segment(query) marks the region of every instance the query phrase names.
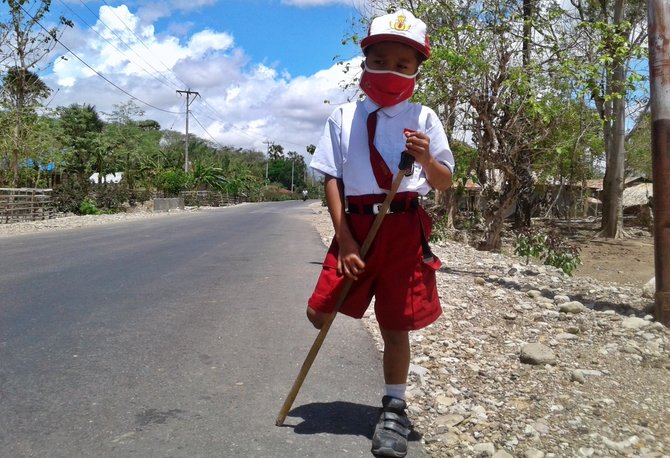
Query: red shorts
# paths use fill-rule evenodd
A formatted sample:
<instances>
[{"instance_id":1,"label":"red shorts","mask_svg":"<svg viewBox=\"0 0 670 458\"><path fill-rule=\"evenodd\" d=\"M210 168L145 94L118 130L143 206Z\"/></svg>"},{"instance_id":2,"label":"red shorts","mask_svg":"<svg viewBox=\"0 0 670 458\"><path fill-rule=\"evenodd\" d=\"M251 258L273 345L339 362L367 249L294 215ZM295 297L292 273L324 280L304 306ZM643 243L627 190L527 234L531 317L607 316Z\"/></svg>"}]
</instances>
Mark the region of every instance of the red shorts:
<instances>
[{"instance_id":1,"label":"red shorts","mask_svg":"<svg viewBox=\"0 0 670 458\"><path fill-rule=\"evenodd\" d=\"M375 314L380 327L391 330L413 330L423 328L437 319L442 312L436 286L435 272L441 263L437 258L431 263L424 263L421 236L421 229L424 233L425 241L429 239L432 223L422 207L386 215L365 258L366 269L353 284L339 311L354 318L362 318L373 297L375 297ZM331 313L334 309L347 278L336 274L339 247L334 238L324 260L322 270L313 293L308 302L309 307L320 312ZM367 214L348 214L347 219L350 230L361 246L376 216ZM382 202L384 195L348 197L348 201L361 205ZM416 194L402 193L395 197L394 202L413 198Z\"/></svg>"}]
</instances>

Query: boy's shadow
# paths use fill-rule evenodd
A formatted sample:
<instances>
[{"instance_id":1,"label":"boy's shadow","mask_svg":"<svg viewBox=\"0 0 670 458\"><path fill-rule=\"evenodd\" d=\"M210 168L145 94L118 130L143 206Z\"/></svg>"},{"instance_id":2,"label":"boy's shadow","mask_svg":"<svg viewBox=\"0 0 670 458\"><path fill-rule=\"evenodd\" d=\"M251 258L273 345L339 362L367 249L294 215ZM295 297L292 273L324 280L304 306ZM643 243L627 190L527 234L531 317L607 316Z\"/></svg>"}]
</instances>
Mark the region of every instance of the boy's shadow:
<instances>
[{"instance_id":1,"label":"boy's shadow","mask_svg":"<svg viewBox=\"0 0 670 458\"><path fill-rule=\"evenodd\" d=\"M363 436L371 440L377 422L381 412L380 407L340 401L325 403L314 403L303 405L291 410L288 415L292 417L300 417L303 421L292 427L297 434L316 434L323 433L343 435L358 435ZM413 429L409 437L409 441L418 441L422 435Z\"/></svg>"}]
</instances>

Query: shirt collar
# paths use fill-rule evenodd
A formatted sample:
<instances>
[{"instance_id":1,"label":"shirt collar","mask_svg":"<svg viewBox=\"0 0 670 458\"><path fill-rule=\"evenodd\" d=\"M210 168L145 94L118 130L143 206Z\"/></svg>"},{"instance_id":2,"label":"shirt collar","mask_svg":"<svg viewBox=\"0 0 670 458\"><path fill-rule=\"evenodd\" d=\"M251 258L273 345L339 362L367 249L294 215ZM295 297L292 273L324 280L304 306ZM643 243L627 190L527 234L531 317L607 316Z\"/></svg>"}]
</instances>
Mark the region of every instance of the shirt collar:
<instances>
[{"instance_id":1,"label":"shirt collar","mask_svg":"<svg viewBox=\"0 0 670 458\"><path fill-rule=\"evenodd\" d=\"M406 100L399 103L395 105L388 107L381 108L368 97L366 97L363 102L363 104L368 114L373 112L378 109L382 112L387 116L392 118L406 110L410 103Z\"/></svg>"}]
</instances>

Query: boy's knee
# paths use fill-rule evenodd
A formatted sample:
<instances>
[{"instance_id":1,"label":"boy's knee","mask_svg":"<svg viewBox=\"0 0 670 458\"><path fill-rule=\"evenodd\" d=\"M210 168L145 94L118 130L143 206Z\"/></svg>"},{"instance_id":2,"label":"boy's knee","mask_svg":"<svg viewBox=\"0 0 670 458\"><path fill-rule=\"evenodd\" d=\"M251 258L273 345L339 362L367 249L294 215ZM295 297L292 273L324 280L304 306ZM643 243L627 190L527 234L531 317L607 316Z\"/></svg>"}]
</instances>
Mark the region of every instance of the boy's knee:
<instances>
[{"instance_id":1,"label":"boy's knee","mask_svg":"<svg viewBox=\"0 0 670 458\"><path fill-rule=\"evenodd\" d=\"M308 306L306 311L307 317L316 329L321 329L325 323L329 315L329 314L317 311Z\"/></svg>"},{"instance_id":2,"label":"boy's knee","mask_svg":"<svg viewBox=\"0 0 670 458\"><path fill-rule=\"evenodd\" d=\"M408 345L409 341L409 331L399 331L384 329L380 329L383 340L385 345L390 346L403 346Z\"/></svg>"}]
</instances>

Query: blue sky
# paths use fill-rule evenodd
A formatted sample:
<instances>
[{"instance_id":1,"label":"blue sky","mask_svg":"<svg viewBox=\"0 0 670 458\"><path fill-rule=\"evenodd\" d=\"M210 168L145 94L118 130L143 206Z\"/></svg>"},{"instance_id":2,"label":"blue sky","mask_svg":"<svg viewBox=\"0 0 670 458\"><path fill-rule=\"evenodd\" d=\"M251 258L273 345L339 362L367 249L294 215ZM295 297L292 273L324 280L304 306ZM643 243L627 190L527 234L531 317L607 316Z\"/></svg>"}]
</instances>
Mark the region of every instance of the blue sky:
<instances>
[{"instance_id":1,"label":"blue sky","mask_svg":"<svg viewBox=\"0 0 670 458\"><path fill-rule=\"evenodd\" d=\"M163 128L185 131L185 97L176 91L190 89L201 94L191 103L190 132L226 146L264 150L268 141L280 144L288 151L304 152L307 145L316 143L333 104L343 102L354 95L353 91L343 92L342 84L357 75L342 73L341 60L357 65L360 61L360 51L354 45L342 46L342 40L369 7L364 0L171 0L166 1L52 0L51 20L63 15L76 24L60 38L61 43L41 66L41 75L53 91L50 108L78 103L94 104L100 113L111 113L115 107L133 100L145 113L145 117L157 120Z\"/></svg>"}]
</instances>

